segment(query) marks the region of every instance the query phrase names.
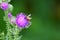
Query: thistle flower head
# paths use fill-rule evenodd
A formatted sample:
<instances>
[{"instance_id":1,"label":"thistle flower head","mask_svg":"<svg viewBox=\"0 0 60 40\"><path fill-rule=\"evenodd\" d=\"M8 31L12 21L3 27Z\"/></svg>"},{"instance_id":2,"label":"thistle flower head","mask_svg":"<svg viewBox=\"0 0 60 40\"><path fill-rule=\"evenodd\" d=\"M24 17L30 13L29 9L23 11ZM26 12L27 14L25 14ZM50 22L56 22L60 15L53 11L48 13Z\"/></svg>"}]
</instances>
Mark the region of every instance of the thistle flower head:
<instances>
[{"instance_id":1,"label":"thistle flower head","mask_svg":"<svg viewBox=\"0 0 60 40\"><path fill-rule=\"evenodd\" d=\"M14 16L9 12L8 15L9 21L10 19L11 24L15 24L15 20L16 20Z\"/></svg>"},{"instance_id":2,"label":"thistle flower head","mask_svg":"<svg viewBox=\"0 0 60 40\"><path fill-rule=\"evenodd\" d=\"M11 18L12 16L12 14L10 13L8 13L8 18Z\"/></svg>"},{"instance_id":3,"label":"thistle flower head","mask_svg":"<svg viewBox=\"0 0 60 40\"><path fill-rule=\"evenodd\" d=\"M8 4L7 2L2 2L1 5L1 9L6 10L7 10L9 5Z\"/></svg>"},{"instance_id":4,"label":"thistle flower head","mask_svg":"<svg viewBox=\"0 0 60 40\"><path fill-rule=\"evenodd\" d=\"M27 16L25 14L21 13L17 15L16 20L16 24L17 26L22 28L26 28L27 25L29 25L29 21L27 20Z\"/></svg>"}]
</instances>

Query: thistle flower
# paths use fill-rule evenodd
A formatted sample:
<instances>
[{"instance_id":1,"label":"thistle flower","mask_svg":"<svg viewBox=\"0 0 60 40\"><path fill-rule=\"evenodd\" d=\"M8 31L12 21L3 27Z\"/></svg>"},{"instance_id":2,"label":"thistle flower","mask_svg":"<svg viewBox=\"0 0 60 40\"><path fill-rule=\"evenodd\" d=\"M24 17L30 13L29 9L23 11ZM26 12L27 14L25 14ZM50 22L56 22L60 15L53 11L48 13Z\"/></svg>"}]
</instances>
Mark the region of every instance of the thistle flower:
<instances>
[{"instance_id":1,"label":"thistle flower","mask_svg":"<svg viewBox=\"0 0 60 40\"><path fill-rule=\"evenodd\" d=\"M7 2L2 2L1 5L1 9L6 10L7 10L9 5L8 4Z\"/></svg>"},{"instance_id":2,"label":"thistle flower","mask_svg":"<svg viewBox=\"0 0 60 40\"><path fill-rule=\"evenodd\" d=\"M8 13L8 17L11 23L11 24L15 24L15 20L16 20L14 16L13 17L11 13Z\"/></svg>"},{"instance_id":3,"label":"thistle flower","mask_svg":"<svg viewBox=\"0 0 60 40\"><path fill-rule=\"evenodd\" d=\"M9 19L10 17L11 19L12 15L9 11L8 16Z\"/></svg>"},{"instance_id":4,"label":"thistle flower","mask_svg":"<svg viewBox=\"0 0 60 40\"><path fill-rule=\"evenodd\" d=\"M16 24L17 26L22 28L26 28L27 25L29 25L29 21L27 20L27 16L25 14L21 13L17 15L16 20Z\"/></svg>"}]
</instances>

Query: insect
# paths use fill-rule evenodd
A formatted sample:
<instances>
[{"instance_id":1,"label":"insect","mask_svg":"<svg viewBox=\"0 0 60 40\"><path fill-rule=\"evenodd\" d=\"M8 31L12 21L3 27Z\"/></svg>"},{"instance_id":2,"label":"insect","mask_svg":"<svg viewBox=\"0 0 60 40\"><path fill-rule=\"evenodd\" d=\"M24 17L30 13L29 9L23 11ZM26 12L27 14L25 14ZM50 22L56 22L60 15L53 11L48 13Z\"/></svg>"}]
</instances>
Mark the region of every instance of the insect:
<instances>
[{"instance_id":1,"label":"insect","mask_svg":"<svg viewBox=\"0 0 60 40\"><path fill-rule=\"evenodd\" d=\"M32 15L30 13L27 17L28 22L29 21L33 18L29 17Z\"/></svg>"}]
</instances>

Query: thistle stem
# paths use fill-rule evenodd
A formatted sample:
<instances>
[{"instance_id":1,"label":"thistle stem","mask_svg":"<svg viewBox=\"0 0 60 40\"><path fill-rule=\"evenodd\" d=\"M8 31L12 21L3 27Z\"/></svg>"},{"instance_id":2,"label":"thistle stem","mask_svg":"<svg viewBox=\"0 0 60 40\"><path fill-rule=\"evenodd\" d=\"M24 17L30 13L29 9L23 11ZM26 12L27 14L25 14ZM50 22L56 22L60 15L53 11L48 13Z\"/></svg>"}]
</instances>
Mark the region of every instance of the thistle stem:
<instances>
[{"instance_id":1,"label":"thistle stem","mask_svg":"<svg viewBox=\"0 0 60 40\"><path fill-rule=\"evenodd\" d=\"M14 29L16 30L15 31L14 40L17 40L19 31L18 30L16 25Z\"/></svg>"},{"instance_id":2,"label":"thistle stem","mask_svg":"<svg viewBox=\"0 0 60 40\"><path fill-rule=\"evenodd\" d=\"M6 26L7 32L6 37L8 38L5 40L12 40L10 30L11 29L8 18L8 10L7 10L3 13L5 13L4 20L5 22L6 20L6 24L7 28Z\"/></svg>"}]
</instances>

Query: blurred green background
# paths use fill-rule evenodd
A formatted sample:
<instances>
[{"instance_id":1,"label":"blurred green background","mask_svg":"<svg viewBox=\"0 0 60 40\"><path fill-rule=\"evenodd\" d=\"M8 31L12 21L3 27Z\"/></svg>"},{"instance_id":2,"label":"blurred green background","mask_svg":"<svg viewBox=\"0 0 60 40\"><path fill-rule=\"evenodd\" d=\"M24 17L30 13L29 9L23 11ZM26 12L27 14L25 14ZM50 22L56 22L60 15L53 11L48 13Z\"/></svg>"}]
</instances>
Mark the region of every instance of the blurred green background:
<instances>
[{"instance_id":1,"label":"blurred green background","mask_svg":"<svg viewBox=\"0 0 60 40\"><path fill-rule=\"evenodd\" d=\"M15 15L21 12L23 12L28 15L29 14L33 15L31 16L32 18L31 23L32 21L32 25L27 29L25 29L20 33L23 35L22 40L60 40L60 0L13 0L9 3L12 4L14 7L12 14L15 16L17 16ZM4 31L6 34L6 24L3 19L4 13L2 9L0 9L0 33Z\"/></svg>"}]
</instances>

